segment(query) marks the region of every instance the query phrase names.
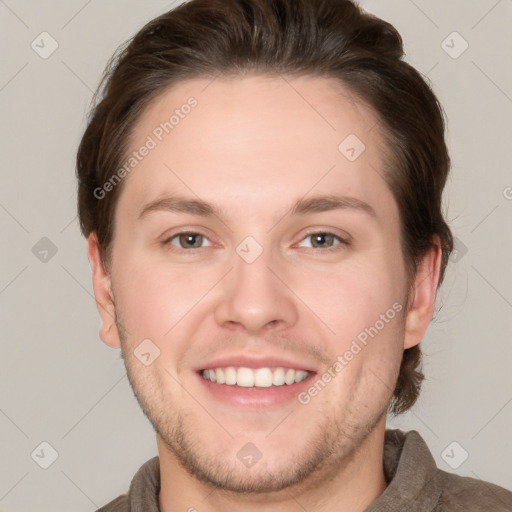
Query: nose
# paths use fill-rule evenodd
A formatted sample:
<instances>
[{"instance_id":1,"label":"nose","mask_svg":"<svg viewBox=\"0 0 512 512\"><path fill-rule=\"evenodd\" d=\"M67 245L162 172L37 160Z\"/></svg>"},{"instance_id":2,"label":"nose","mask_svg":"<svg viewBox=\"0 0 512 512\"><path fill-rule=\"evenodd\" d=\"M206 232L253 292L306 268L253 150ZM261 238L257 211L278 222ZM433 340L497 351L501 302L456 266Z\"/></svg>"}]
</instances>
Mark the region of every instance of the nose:
<instances>
[{"instance_id":1,"label":"nose","mask_svg":"<svg viewBox=\"0 0 512 512\"><path fill-rule=\"evenodd\" d=\"M294 325L298 319L298 310L295 296L286 283L286 272L283 265L279 265L276 258L272 258L270 250L265 249L254 261L250 262L235 252L232 259L233 269L222 282L222 287L218 305L215 311L215 318L218 325L233 330L243 330L250 334L257 334L271 328L281 330Z\"/></svg>"}]
</instances>

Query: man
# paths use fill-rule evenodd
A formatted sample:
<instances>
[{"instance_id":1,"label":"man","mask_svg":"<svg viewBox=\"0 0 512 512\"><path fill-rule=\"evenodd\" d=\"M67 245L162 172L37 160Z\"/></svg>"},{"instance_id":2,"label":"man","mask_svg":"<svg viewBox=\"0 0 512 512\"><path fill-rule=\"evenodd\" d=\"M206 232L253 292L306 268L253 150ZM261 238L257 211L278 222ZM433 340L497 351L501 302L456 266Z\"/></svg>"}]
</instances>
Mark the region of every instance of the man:
<instances>
[{"instance_id":1,"label":"man","mask_svg":"<svg viewBox=\"0 0 512 512\"><path fill-rule=\"evenodd\" d=\"M402 60L402 39L390 24L364 13L350 0L192 0L148 23L112 63L104 79L101 102L94 108L78 152L79 213L93 274L94 292L102 322L100 337L108 346L121 348L132 390L157 434L158 456L144 464L132 481L129 493L104 506L101 511L278 511L401 511L512 510L512 493L495 485L439 471L419 433L386 429L386 412L404 413L415 403L422 381L419 344L432 316L435 297L453 247L452 235L441 213L441 199L449 168L441 107L422 76Z\"/></svg>"}]
</instances>

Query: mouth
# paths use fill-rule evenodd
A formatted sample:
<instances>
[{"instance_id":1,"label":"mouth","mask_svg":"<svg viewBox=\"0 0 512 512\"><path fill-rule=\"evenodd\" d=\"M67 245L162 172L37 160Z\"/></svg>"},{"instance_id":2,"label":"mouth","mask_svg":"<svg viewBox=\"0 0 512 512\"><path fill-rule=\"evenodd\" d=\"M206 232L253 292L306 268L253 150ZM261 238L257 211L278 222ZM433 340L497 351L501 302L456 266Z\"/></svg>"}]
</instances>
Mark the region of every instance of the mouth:
<instances>
[{"instance_id":1,"label":"mouth","mask_svg":"<svg viewBox=\"0 0 512 512\"><path fill-rule=\"evenodd\" d=\"M308 387L317 371L301 363L271 357L254 359L249 357L242 356L225 358L206 364L202 367L196 368L195 372L202 387L210 398L216 403L244 410L257 409L280 409L284 406L298 400L298 395Z\"/></svg>"},{"instance_id":2,"label":"mouth","mask_svg":"<svg viewBox=\"0 0 512 512\"><path fill-rule=\"evenodd\" d=\"M264 367L256 368L227 366L200 370L200 374L204 380L221 385L244 388L266 388L288 386L302 382L310 376L311 372L294 368L278 367Z\"/></svg>"}]
</instances>

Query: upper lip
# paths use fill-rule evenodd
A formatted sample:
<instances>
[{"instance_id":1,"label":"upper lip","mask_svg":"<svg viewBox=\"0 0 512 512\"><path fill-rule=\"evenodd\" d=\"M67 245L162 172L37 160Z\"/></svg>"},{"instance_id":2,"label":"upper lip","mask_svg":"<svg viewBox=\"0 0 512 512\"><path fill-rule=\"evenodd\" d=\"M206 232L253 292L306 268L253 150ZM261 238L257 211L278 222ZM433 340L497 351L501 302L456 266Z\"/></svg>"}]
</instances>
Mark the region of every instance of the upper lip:
<instances>
[{"instance_id":1,"label":"upper lip","mask_svg":"<svg viewBox=\"0 0 512 512\"><path fill-rule=\"evenodd\" d=\"M272 367L281 367L313 372L317 372L310 364L274 356L266 356L252 357L245 355L229 355L207 362L202 365L197 367L195 371L200 371L206 369L211 369L227 367L243 367L255 369L257 368Z\"/></svg>"}]
</instances>

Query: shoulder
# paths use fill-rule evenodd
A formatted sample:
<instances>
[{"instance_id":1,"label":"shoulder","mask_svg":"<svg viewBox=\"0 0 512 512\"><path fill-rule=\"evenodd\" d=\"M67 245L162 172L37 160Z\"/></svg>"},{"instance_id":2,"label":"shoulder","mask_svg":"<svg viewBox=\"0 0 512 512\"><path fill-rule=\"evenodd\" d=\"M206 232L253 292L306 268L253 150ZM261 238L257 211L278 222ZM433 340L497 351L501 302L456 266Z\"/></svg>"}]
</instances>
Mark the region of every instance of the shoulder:
<instances>
[{"instance_id":1,"label":"shoulder","mask_svg":"<svg viewBox=\"0 0 512 512\"><path fill-rule=\"evenodd\" d=\"M496 485L476 478L462 476L439 469L426 443L417 431L404 432L396 428L395 430L386 430L384 453L384 469L386 478L389 483L388 487L368 511L375 512L383 510L406 512L410 510L436 512L480 512L484 511L503 512L512 512L512 492Z\"/></svg>"},{"instance_id":2,"label":"shoulder","mask_svg":"<svg viewBox=\"0 0 512 512\"><path fill-rule=\"evenodd\" d=\"M464 477L443 471L438 469L439 480L441 484L442 490L435 512L474 512L491 510L495 512L508 512L512 511L512 493L504 488L488 482L469 477Z\"/></svg>"},{"instance_id":3,"label":"shoulder","mask_svg":"<svg viewBox=\"0 0 512 512\"><path fill-rule=\"evenodd\" d=\"M129 509L128 495L122 495L107 504L96 511L97 512L129 512L130 508Z\"/></svg>"},{"instance_id":4,"label":"shoulder","mask_svg":"<svg viewBox=\"0 0 512 512\"><path fill-rule=\"evenodd\" d=\"M95 512L130 512L134 506L136 508L142 503L146 512L158 511L158 494L160 486L160 474L159 457L156 456L147 461L141 466L132 479L128 493L122 495L100 508Z\"/></svg>"}]
</instances>

